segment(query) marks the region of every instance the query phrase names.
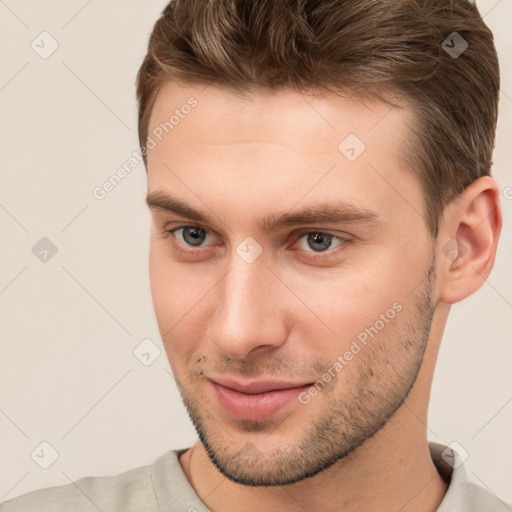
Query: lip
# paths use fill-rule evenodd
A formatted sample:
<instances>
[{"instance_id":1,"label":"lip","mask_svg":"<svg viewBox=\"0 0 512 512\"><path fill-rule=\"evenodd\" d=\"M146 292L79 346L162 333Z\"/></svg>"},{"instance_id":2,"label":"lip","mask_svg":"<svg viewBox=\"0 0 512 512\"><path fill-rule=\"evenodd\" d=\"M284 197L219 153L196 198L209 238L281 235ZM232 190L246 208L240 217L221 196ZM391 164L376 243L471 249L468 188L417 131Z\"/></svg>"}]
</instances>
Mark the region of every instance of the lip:
<instances>
[{"instance_id":1,"label":"lip","mask_svg":"<svg viewBox=\"0 0 512 512\"><path fill-rule=\"evenodd\" d=\"M242 383L230 378L221 377L209 378L214 391L214 395L224 411L235 418L249 420L262 420L270 418L290 405L298 396L301 392L310 387L312 383L278 381L274 380L264 380Z\"/></svg>"}]
</instances>

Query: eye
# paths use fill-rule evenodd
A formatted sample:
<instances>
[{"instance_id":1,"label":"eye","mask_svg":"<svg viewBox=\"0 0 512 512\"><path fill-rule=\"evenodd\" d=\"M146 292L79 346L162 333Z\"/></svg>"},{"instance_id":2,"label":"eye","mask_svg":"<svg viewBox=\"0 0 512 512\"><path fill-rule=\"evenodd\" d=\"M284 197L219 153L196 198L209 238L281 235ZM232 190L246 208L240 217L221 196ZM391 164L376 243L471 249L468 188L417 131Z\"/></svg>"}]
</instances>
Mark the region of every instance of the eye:
<instances>
[{"instance_id":1,"label":"eye","mask_svg":"<svg viewBox=\"0 0 512 512\"><path fill-rule=\"evenodd\" d=\"M183 242L187 245L193 247L200 247L204 241L205 241L209 234L208 230L199 226L185 225L187 226L180 226L171 230L166 231L165 233L180 237ZM181 232L181 234L177 235L175 233Z\"/></svg>"},{"instance_id":2,"label":"eye","mask_svg":"<svg viewBox=\"0 0 512 512\"><path fill-rule=\"evenodd\" d=\"M292 247L306 253L308 258L314 260L318 260L336 255L345 249L353 240L350 238L319 231L313 231L304 231L296 237ZM208 239L215 236L209 229L196 225L181 225L164 231L162 238L166 238L171 235L173 248L178 252L189 257L202 257L206 251L216 245L211 240L207 243Z\"/></svg>"},{"instance_id":3,"label":"eye","mask_svg":"<svg viewBox=\"0 0 512 512\"><path fill-rule=\"evenodd\" d=\"M318 231L311 231L304 234L297 239L297 244L300 249L306 252L320 253L329 252L328 250L349 242L350 240L339 236Z\"/></svg>"}]
</instances>

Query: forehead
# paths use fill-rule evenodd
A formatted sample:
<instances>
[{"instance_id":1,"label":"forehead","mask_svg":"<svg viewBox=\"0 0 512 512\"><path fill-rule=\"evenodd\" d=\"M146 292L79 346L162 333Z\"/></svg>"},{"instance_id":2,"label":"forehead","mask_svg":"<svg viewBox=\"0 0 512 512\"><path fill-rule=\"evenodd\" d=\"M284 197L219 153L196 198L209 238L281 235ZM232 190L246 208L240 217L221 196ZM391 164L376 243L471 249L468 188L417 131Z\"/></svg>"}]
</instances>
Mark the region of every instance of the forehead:
<instances>
[{"instance_id":1,"label":"forehead","mask_svg":"<svg viewBox=\"0 0 512 512\"><path fill-rule=\"evenodd\" d=\"M367 96L343 96L324 90L309 94L287 89L270 90L266 89L254 89L245 93L237 93L229 89L212 84L208 86L171 81L164 84L158 94L149 119L149 134L160 126L164 128L164 138L172 133L174 138L194 138L197 142L214 144L268 141L271 136L277 142L297 145L329 134L334 142L345 133L355 133L368 140L371 132L381 124L403 135L403 124L411 117L405 103L394 96L395 104L403 104L397 109L378 99ZM210 130L213 123L217 129Z\"/></svg>"},{"instance_id":2,"label":"forehead","mask_svg":"<svg viewBox=\"0 0 512 512\"><path fill-rule=\"evenodd\" d=\"M407 197L416 203L416 209L423 210L419 181L402 163L402 143L407 137L412 116L406 107L396 108L376 99L347 97L324 91L320 94L308 94L287 90L263 90L246 95L236 94L222 87L184 84L169 81L161 89L156 99L150 119L148 133L154 144L148 155L148 192L173 191L175 195L187 196L195 206L201 206L200 198L218 196L232 208L247 212L249 204L254 205L255 215L287 198L281 209L292 206L299 201L304 205L313 204L315 200L329 201L341 198L369 210L380 207L386 209L389 215L398 213L397 199Z\"/></svg>"}]
</instances>

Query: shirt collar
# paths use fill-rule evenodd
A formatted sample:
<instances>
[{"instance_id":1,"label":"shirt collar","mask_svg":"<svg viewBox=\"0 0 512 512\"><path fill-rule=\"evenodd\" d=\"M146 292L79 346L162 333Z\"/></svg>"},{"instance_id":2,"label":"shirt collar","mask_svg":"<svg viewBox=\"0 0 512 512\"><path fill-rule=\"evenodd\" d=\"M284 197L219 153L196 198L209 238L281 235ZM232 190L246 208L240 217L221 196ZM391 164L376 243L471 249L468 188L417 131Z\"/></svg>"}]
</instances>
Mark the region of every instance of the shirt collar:
<instances>
[{"instance_id":1,"label":"shirt collar","mask_svg":"<svg viewBox=\"0 0 512 512\"><path fill-rule=\"evenodd\" d=\"M178 457L186 449L170 451L158 458L153 464L153 482L159 504L160 510L189 510L194 507L199 512L207 512L208 510L200 500L187 479L179 463ZM447 491L441 503L436 512L466 512L471 509L467 493L468 480L461 455L450 447L434 442L429 442L429 448L432 460L439 474L448 485Z\"/></svg>"},{"instance_id":2,"label":"shirt collar","mask_svg":"<svg viewBox=\"0 0 512 512\"><path fill-rule=\"evenodd\" d=\"M467 512L470 508L467 493L467 489L468 483L466 471L463 465L463 461L459 453L451 447L434 442L429 442L429 448L432 460L441 477L448 485L447 491L441 503L436 512Z\"/></svg>"}]
</instances>

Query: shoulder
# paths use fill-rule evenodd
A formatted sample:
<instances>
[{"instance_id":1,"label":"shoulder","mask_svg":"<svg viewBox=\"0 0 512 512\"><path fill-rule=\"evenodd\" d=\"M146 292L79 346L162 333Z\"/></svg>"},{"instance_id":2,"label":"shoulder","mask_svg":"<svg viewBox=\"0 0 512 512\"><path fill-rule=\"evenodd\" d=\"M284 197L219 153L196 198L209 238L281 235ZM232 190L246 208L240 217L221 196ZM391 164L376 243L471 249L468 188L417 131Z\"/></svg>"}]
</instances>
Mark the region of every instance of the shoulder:
<instances>
[{"instance_id":1,"label":"shoulder","mask_svg":"<svg viewBox=\"0 0 512 512\"><path fill-rule=\"evenodd\" d=\"M446 446L442 444L434 442L429 442L429 447L432 459L440 475L448 484L448 489L437 511L438 512L465 511L463 512L512 512L512 508L511 504L507 504L492 492L476 483L469 481L464 464L464 460L452 444Z\"/></svg>"},{"instance_id":2,"label":"shoulder","mask_svg":"<svg viewBox=\"0 0 512 512\"><path fill-rule=\"evenodd\" d=\"M148 512L157 510L156 501L152 483L150 466L141 466L113 476L88 476L67 484L35 490L9 500L0 503L0 512L67 512L71 511L78 512L115 512Z\"/></svg>"},{"instance_id":3,"label":"shoulder","mask_svg":"<svg viewBox=\"0 0 512 512\"><path fill-rule=\"evenodd\" d=\"M512 504L508 504L504 502L495 495L484 488L470 481L467 486L467 491L468 503L471 505L470 512L512 512Z\"/></svg>"}]
</instances>

